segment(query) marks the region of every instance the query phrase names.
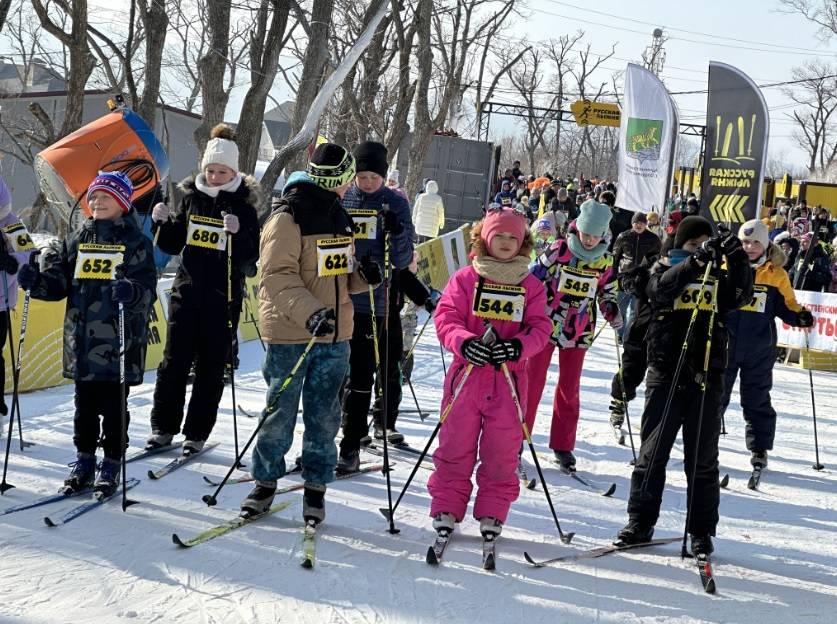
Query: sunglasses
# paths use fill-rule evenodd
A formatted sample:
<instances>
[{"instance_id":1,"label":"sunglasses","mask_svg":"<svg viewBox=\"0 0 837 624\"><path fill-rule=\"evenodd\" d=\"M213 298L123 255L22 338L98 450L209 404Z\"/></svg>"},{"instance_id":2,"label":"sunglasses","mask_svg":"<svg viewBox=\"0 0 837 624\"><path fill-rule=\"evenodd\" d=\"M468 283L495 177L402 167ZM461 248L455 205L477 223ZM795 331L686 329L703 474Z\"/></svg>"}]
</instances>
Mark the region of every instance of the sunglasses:
<instances>
[{"instance_id":1,"label":"sunglasses","mask_svg":"<svg viewBox=\"0 0 837 624\"><path fill-rule=\"evenodd\" d=\"M506 210L513 212L518 215L526 217L526 210L519 205L515 206L506 206L496 203L492 202L487 208L486 213L499 212Z\"/></svg>"}]
</instances>

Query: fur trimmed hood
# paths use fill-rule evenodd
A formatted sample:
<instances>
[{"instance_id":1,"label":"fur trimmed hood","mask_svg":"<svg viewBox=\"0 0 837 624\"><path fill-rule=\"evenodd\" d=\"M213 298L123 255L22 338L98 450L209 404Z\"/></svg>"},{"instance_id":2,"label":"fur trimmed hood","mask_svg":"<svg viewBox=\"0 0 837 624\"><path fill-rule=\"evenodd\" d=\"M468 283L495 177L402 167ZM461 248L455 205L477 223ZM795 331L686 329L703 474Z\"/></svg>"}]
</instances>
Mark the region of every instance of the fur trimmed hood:
<instances>
[{"instance_id":1,"label":"fur trimmed hood","mask_svg":"<svg viewBox=\"0 0 837 624\"><path fill-rule=\"evenodd\" d=\"M264 207L264 195L260 183L251 175L244 175L242 178L243 182L232 195L241 195L243 200L254 208L259 215ZM195 182L196 175L193 174L183 179L177 184L177 188L184 193L194 193L198 191Z\"/></svg>"}]
</instances>

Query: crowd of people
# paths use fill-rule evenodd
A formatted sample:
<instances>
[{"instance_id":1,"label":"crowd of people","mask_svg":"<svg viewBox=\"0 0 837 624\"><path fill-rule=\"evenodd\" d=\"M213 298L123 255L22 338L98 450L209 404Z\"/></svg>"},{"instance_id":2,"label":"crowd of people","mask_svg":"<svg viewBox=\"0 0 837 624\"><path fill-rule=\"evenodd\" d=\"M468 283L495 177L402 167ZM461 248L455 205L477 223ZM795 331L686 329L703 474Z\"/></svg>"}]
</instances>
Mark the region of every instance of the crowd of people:
<instances>
[{"instance_id":1,"label":"crowd of people","mask_svg":"<svg viewBox=\"0 0 837 624\"><path fill-rule=\"evenodd\" d=\"M498 536L518 495L523 439L533 429L555 351L560 372L553 393L549 446L561 471L574 472L583 367L601 316L614 332L624 361L612 380L610 422L620 431L628 404L644 381L646 398L625 526L616 539L629 544L649 541L659 514L669 452L682 425L689 483L687 524L694 554L710 554L718 518L718 435L734 381L740 373L742 404L753 465L765 467L777 423L769 397L776 346L773 317L799 327L811 327L814 318L795 301L791 280L805 290L834 288L837 265L829 267L835 226L824 212L780 206L763 220L747 221L735 234L700 217L698 199L676 195L663 215L619 209L616 183L605 179L524 175L517 161L500 176L484 215L471 229L469 264L453 275L442 294L417 280L415 244L437 236L446 220L437 182L427 179L411 207L383 144L366 140L350 150L329 142L316 147L305 170L292 173L261 228L257 216L265 201L254 179L240 172L238 148L230 127L215 127L196 175L180 183L184 195L176 207L159 202L152 210L154 245L180 259L173 285L164 358L158 369L146 448L166 448L181 431L184 457L201 452L213 430L224 387L224 368L233 366L233 342L247 267L260 262L259 326L267 348L262 370L268 389L252 460L254 487L240 505L243 517L266 514L285 473L301 398L304 429L300 459L304 518L315 524L324 520L326 486L339 474L358 472L362 448L374 438L398 445L405 441L396 426L405 366L401 314L407 299L433 316L439 341L454 357L445 375L440 412L446 413L428 486L433 527L448 534L467 512L475 466L477 489L473 512L484 535ZM15 280L35 298L67 301L64 329L64 375L75 381L74 465L63 486L68 494L91 488L106 497L115 494L127 443L127 388L143 382L148 314L157 294L152 240L141 234L129 177L105 171L92 180L86 195L91 214L71 236L44 250L39 264L4 238L0 267L6 279L6 311L14 306ZM3 184L0 201L2 223L19 224ZM185 386L194 363L194 383L187 408ZM120 352L126 353L125 379L121 381ZM97 446L105 452L97 470Z\"/></svg>"}]
</instances>

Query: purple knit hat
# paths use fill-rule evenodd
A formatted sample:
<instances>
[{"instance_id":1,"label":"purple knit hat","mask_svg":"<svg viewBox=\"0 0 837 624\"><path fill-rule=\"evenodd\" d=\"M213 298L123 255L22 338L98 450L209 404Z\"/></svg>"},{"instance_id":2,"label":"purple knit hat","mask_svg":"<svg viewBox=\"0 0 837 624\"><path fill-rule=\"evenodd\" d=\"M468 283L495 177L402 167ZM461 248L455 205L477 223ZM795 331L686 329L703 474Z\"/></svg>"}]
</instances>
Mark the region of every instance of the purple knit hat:
<instances>
[{"instance_id":1,"label":"purple knit hat","mask_svg":"<svg viewBox=\"0 0 837 624\"><path fill-rule=\"evenodd\" d=\"M131 200L133 193L133 186L131 180L122 172L117 171L115 172L99 172L99 174L90 184L87 191L87 201L90 202L91 195L95 191L102 191L109 194L119 203L122 208L123 213L129 213L131 206Z\"/></svg>"}]
</instances>

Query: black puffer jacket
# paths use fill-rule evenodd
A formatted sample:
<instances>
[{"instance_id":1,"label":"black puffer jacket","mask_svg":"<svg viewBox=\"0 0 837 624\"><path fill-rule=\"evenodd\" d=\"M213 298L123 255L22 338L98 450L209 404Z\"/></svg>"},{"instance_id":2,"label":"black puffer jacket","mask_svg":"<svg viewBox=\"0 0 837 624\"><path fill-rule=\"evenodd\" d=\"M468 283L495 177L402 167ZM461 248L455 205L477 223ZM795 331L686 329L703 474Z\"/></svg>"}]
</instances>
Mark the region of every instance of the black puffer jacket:
<instances>
[{"instance_id":1,"label":"black puffer jacket","mask_svg":"<svg viewBox=\"0 0 837 624\"><path fill-rule=\"evenodd\" d=\"M624 286L621 282L622 274L640 265L650 266L660 253L661 247L660 237L647 229L640 234L630 228L619 235L613 247L614 267L620 278L620 287L625 290Z\"/></svg>"},{"instance_id":2,"label":"black puffer jacket","mask_svg":"<svg viewBox=\"0 0 837 624\"><path fill-rule=\"evenodd\" d=\"M203 305L221 305L227 301L227 252L187 244L187 235L190 217L195 216L222 219L222 213L234 214L239 218L240 230L232 236L232 291L235 299L239 299L243 290L245 271L258 260L259 228L257 215L262 199L259 183L248 175L234 192L222 191L214 198L196 189L194 177L186 178L179 186L186 193L177 209L173 211L172 219L159 226L155 226L154 231L159 227L158 248L169 255L181 255L181 263L174 281L172 291L172 301L180 304Z\"/></svg>"},{"instance_id":3,"label":"black puffer jacket","mask_svg":"<svg viewBox=\"0 0 837 624\"><path fill-rule=\"evenodd\" d=\"M689 303L699 295L700 285L705 269L696 265L690 257L671 267L668 257L663 257L653 266L646 291L652 310L652 318L647 334L648 364L656 370L656 379L672 379L684 343L693 308ZM720 282L717 287L717 310L714 319L709 365L710 371L722 371L726 370L728 338L725 322L727 313L749 303L753 292L753 277L746 254L742 253L720 273ZM709 329L710 310L700 310L691 334L683 373L691 379L703 370L707 334ZM708 282L703 296L712 289Z\"/></svg>"}]
</instances>

